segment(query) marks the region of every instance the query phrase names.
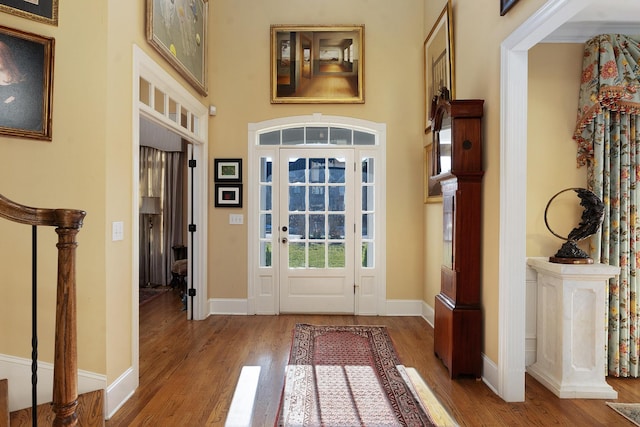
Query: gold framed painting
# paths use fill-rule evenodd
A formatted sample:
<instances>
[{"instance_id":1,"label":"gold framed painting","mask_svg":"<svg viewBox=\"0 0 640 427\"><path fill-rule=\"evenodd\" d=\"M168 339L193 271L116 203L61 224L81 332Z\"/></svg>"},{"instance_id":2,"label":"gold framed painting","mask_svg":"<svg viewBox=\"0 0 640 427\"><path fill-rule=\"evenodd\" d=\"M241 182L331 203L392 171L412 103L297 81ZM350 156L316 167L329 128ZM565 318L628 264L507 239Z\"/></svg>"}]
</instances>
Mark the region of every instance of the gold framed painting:
<instances>
[{"instance_id":1,"label":"gold framed painting","mask_svg":"<svg viewBox=\"0 0 640 427\"><path fill-rule=\"evenodd\" d=\"M423 177L424 199L424 203L437 203L442 202L442 192L440 182L433 177L437 174L437 167L434 161L435 157L435 144L431 143L424 147Z\"/></svg>"},{"instance_id":2,"label":"gold framed painting","mask_svg":"<svg viewBox=\"0 0 640 427\"><path fill-rule=\"evenodd\" d=\"M0 11L6 12L18 16L28 19L57 26L58 24L58 0L0 0Z\"/></svg>"},{"instance_id":3,"label":"gold framed painting","mask_svg":"<svg viewBox=\"0 0 640 427\"><path fill-rule=\"evenodd\" d=\"M364 25L322 26L282 25L271 25L271 103L364 103Z\"/></svg>"},{"instance_id":4,"label":"gold framed painting","mask_svg":"<svg viewBox=\"0 0 640 427\"><path fill-rule=\"evenodd\" d=\"M425 134L430 130L433 110L433 102L445 87L449 92L449 99L455 99L453 38L452 11L451 0L448 1L424 42L424 84L425 94L424 98L425 112Z\"/></svg>"},{"instance_id":5,"label":"gold framed painting","mask_svg":"<svg viewBox=\"0 0 640 427\"><path fill-rule=\"evenodd\" d=\"M0 86L0 134L25 138L48 140L52 140L52 107L54 56L55 39L18 30L0 26L0 59L4 84Z\"/></svg>"},{"instance_id":6,"label":"gold framed painting","mask_svg":"<svg viewBox=\"0 0 640 427\"><path fill-rule=\"evenodd\" d=\"M206 96L208 92L207 85L207 42L208 0L178 0L174 1L152 0L147 0L146 32L148 41L179 73L183 77L201 94Z\"/></svg>"}]
</instances>

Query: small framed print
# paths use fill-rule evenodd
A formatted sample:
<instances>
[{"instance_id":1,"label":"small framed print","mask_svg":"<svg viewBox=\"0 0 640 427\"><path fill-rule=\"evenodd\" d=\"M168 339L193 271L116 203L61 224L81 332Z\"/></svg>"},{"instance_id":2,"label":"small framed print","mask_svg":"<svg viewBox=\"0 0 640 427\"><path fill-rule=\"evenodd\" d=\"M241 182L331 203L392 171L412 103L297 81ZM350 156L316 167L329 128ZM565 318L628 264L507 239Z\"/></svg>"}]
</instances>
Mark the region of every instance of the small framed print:
<instances>
[{"instance_id":1,"label":"small framed print","mask_svg":"<svg viewBox=\"0 0 640 427\"><path fill-rule=\"evenodd\" d=\"M242 184L215 184L215 207L223 207L242 208Z\"/></svg>"},{"instance_id":2,"label":"small framed print","mask_svg":"<svg viewBox=\"0 0 640 427\"><path fill-rule=\"evenodd\" d=\"M242 159L215 159L214 162L215 178L215 182L242 182Z\"/></svg>"}]
</instances>

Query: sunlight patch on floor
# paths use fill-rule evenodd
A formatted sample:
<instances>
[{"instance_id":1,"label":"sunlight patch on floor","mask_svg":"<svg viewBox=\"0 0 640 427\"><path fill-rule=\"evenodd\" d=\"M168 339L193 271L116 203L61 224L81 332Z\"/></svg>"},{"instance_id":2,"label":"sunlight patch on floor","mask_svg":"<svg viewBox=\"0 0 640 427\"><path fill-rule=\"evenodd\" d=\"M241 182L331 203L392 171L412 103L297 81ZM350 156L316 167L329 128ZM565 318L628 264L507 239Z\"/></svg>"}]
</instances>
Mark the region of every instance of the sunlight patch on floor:
<instances>
[{"instance_id":1,"label":"sunlight patch on floor","mask_svg":"<svg viewBox=\"0 0 640 427\"><path fill-rule=\"evenodd\" d=\"M244 366L241 371L225 424L225 427L238 427L251 426L254 403L261 369L259 366Z\"/></svg>"}]
</instances>

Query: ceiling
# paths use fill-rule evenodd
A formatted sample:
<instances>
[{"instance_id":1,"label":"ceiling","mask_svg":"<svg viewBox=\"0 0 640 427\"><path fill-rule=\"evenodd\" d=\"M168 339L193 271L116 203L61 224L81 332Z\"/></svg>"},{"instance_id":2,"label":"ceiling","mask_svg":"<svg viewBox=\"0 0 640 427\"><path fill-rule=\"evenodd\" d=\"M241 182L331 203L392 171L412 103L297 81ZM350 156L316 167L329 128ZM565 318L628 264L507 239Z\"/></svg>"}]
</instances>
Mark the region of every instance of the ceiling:
<instances>
[{"instance_id":1,"label":"ceiling","mask_svg":"<svg viewBox=\"0 0 640 427\"><path fill-rule=\"evenodd\" d=\"M543 42L556 42L583 43L590 38L598 34L614 33L634 35L640 33L640 0L596 0L548 36Z\"/></svg>"}]
</instances>

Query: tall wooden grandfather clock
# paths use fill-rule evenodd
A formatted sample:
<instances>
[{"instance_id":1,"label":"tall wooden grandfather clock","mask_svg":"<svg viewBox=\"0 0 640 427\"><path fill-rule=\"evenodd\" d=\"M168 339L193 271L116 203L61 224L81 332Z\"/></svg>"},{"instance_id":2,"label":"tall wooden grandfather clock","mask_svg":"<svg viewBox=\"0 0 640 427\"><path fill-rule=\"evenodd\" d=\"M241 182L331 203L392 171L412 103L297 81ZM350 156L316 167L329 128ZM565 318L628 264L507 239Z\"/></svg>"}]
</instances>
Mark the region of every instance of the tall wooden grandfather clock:
<instances>
[{"instance_id":1,"label":"tall wooden grandfather clock","mask_svg":"<svg viewBox=\"0 0 640 427\"><path fill-rule=\"evenodd\" d=\"M435 156L439 170L435 178L440 182L443 196L443 260L441 268L441 289L435 300L434 351L447 367L452 378L462 375L480 377L482 373L482 361L481 356L483 325L481 306L481 201L483 171L482 164L482 132L483 100L449 100L446 90L438 99L434 109L433 122Z\"/></svg>"}]
</instances>

